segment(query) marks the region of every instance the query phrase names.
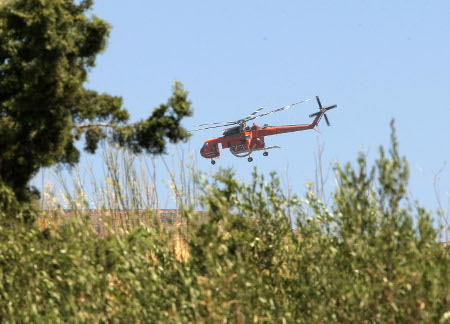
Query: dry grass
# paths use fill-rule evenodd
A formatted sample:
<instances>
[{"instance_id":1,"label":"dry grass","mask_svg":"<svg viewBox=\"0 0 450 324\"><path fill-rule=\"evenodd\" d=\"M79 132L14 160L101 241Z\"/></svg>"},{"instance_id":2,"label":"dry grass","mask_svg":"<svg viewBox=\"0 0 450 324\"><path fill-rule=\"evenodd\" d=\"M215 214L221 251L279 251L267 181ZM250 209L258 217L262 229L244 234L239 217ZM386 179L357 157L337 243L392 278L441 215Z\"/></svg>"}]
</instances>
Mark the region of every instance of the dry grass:
<instances>
[{"instance_id":1,"label":"dry grass","mask_svg":"<svg viewBox=\"0 0 450 324\"><path fill-rule=\"evenodd\" d=\"M192 156L186 160L183 152L177 146L171 156L171 166L164 157L159 161L154 158L149 158L143 155L136 155L124 149L106 142L102 148L103 172L98 172L91 162L87 160L87 168L83 170L78 166L66 171L57 168L42 171L42 206L44 210L37 222L38 226L41 230L48 228L57 228L70 219L76 217L88 222L99 236L105 236L111 231L117 233L127 233L139 226L159 227L172 233L172 240L169 244L178 259L185 261L190 256L183 235L187 226L180 214L180 206L187 206L193 209L198 209L198 189L195 179L199 175ZM162 209L158 189L158 177L164 173L170 196L172 200L171 205L175 207L171 209ZM162 164L163 169L157 167Z\"/></svg>"},{"instance_id":2,"label":"dry grass","mask_svg":"<svg viewBox=\"0 0 450 324\"><path fill-rule=\"evenodd\" d=\"M56 168L42 171L42 205L44 212L38 221L39 229L58 227L70 218L81 217L90 222L95 231L103 237L111 230L117 233L126 233L139 226L144 225L149 227L158 226L175 229L180 233L185 230L180 211L181 206L195 210L199 210L199 192L198 181L199 173L194 155L186 156L185 152L176 145L168 158L154 158L144 154L136 155L127 150L107 142L102 145L101 154L103 163L101 167L93 165L92 161L87 160L83 170L78 166L66 171ZM311 184L311 189L327 206L331 198L332 186L328 182L333 180L332 163L324 159L324 145L318 141L315 155L315 182ZM443 241L448 241L448 219L450 208L444 208L440 198L440 170L432 180L439 208L438 215ZM187 252L181 234L177 239L178 255L183 259ZM288 198L293 193L289 175L286 169L285 193ZM164 178L169 191L162 193L157 189L161 186L158 179ZM170 197L170 205L173 209L167 209L167 198ZM446 203L450 207L450 195ZM162 201L161 197L166 198L166 204Z\"/></svg>"}]
</instances>

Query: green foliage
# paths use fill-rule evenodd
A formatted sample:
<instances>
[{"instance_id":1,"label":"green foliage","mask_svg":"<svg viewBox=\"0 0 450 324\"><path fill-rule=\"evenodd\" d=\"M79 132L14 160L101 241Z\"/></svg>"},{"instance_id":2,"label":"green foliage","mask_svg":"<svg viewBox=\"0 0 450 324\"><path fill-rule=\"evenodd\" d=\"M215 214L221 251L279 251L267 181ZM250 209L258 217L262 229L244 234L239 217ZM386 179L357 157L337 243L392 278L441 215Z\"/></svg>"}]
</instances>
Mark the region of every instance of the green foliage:
<instances>
[{"instance_id":1,"label":"green foliage","mask_svg":"<svg viewBox=\"0 0 450 324\"><path fill-rule=\"evenodd\" d=\"M85 133L86 144L85 149L89 152L94 153L99 141L105 138L109 128L119 144L130 146L135 152L143 149L151 153L163 153L167 140L176 142L188 139L189 133L180 126L181 119L192 114L187 96L180 83L175 83L174 94L166 105L159 106L148 119L132 125L124 125L130 116L122 105L122 97L100 94L84 87L89 72L95 65L96 56L105 49L110 27L104 20L87 14L93 2L89 0L9 0L1 3L0 10L0 178L2 185L10 187L22 205L31 201L29 182L39 169L59 163L73 164L78 162L80 154L74 143Z\"/></svg>"},{"instance_id":2,"label":"green foliage","mask_svg":"<svg viewBox=\"0 0 450 324\"><path fill-rule=\"evenodd\" d=\"M5 185L0 178L0 224L7 226L12 224L3 221L14 219L23 221L26 224L31 224L34 222L35 216L40 211L40 207L37 201L38 194L36 189L34 189L29 192L30 198L29 197L30 203L24 204L17 200L16 196L10 187Z\"/></svg>"},{"instance_id":3,"label":"green foliage","mask_svg":"<svg viewBox=\"0 0 450 324\"><path fill-rule=\"evenodd\" d=\"M34 229L0 227L0 322L144 322L160 323L183 322L227 322L322 323L334 322L359 323L363 322L388 323L446 323L449 318L449 253L438 240L429 213L415 203L414 209L405 199L408 176L406 160L399 155L394 131L391 150L387 156L382 148L374 166L369 168L365 157L360 155L357 166L336 166L337 186L333 202L328 208L310 191L304 200L284 195L274 174L267 180L255 171L250 185L236 181L233 172L223 169L211 178L200 178L203 212L184 209L185 223L182 227L140 227L129 233L118 234L112 233L102 238L94 234L89 227L73 222L54 230L39 231ZM181 258L175 244L181 241L188 247L189 258ZM294 216L295 224L291 223L289 215Z\"/></svg>"},{"instance_id":4,"label":"green foliage","mask_svg":"<svg viewBox=\"0 0 450 324\"><path fill-rule=\"evenodd\" d=\"M187 98L188 93L183 88L182 84L176 80L173 90L173 95L169 98L167 103L155 108L149 118L138 123L125 127L119 127L115 128L113 139L121 145L131 148L135 153L139 153L143 150L148 153L155 154L160 154L165 153L165 148L168 140L172 143L176 143L180 141L184 141L188 139L190 135L188 131L180 126L181 120L186 117L192 116L191 102Z\"/></svg>"}]
</instances>

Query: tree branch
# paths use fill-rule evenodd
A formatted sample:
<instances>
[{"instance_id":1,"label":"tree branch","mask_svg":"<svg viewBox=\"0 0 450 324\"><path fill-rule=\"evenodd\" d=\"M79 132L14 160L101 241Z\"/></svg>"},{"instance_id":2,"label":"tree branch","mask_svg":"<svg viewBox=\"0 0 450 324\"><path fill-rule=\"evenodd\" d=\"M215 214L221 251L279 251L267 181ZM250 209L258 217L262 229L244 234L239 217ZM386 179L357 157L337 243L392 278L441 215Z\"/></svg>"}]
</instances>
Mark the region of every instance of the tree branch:
<instances>
[{"instance_id":1,"label":"tree branch","mask_svg":"<svg viewBox=\"0 0 450 324\"><path fill-rule=\"evenodd\" d=\"M107 127L114 128L119 126L115 124L105 123L89 123L87 124L83 124L75 125L74 128L79 129L89 128L96 127Z\"/></svg>"}]
</instances>

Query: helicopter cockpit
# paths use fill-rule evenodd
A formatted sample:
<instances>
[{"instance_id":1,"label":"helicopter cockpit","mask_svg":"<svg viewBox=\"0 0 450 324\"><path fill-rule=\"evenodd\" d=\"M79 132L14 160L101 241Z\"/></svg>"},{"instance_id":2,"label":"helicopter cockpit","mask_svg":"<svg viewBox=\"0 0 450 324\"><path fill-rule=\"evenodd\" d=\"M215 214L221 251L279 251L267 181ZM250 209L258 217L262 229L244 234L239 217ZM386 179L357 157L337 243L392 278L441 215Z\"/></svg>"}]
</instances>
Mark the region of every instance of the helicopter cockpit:
<instances>
[{"instance_id":1,"label":"helicopter cockpit","mask_svg":"<svg viewBox=\"0 0 450 324\"><path fill-rule=\"evenodd\" d=\"M212 158L217 157L220 155L220 150L218 144L219 143L209 142L205 142L201 149L200 150L200 154L204 157Z\"/></svg>"},{"instance_id":2,"label":"helicopter cockpit","mask_svg":"<svg viewBox=\"0 0 450 324\"><path fill-rule=\"evenodd\" d=\"M207 142L205 142L200 151L201 153L205 152L205 150L209 148L209 143Z\"/></svg>"}]
</instances>

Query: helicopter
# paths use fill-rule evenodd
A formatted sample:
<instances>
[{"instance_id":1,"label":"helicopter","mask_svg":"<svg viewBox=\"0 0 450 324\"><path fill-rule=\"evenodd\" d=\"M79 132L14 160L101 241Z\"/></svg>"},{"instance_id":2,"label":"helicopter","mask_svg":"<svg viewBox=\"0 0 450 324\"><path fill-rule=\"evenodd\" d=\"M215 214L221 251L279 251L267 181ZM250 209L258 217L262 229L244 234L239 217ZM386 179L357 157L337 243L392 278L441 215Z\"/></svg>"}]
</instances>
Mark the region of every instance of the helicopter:
<instances>
[{"instance_id":1,"label":"helicopter","mask_svg":"<svg viewBox=\"0 0 450 324\"><path fill-rule=\"evenodd\" d=\"M287 125L279 126L270 126L266 123L261 127L254 123L248 127L247 122L278 112L290 109L294 106L304 102L310 101L311 99L303 100L274 110L266 113L258 114L263 108L263 106L246 117L236 121L226 122L220 122L200 124L194 127L202 127L193 130L197 131L215 128L229 127L222 131L222 136L206 140L200 151L201 156L211 160L212 166L216 163L215 159L221 155L220 151L219 144L225 149L229 148L230 152L235 156L241 158L247 157L248 163L253 161L251 154L256 151L264 151L262 156L268 156L268 150L282 148L278 145L266 146L265 141L266 136L276 135L286 133L315 129L323 116L328 126L330 125L326 112L337 107L337 105L323 107L318 96L315 97L319 106L319 111L309 115L310 118L315 117L314 121L310 124Z\"/></svg>"}]
</instances>

